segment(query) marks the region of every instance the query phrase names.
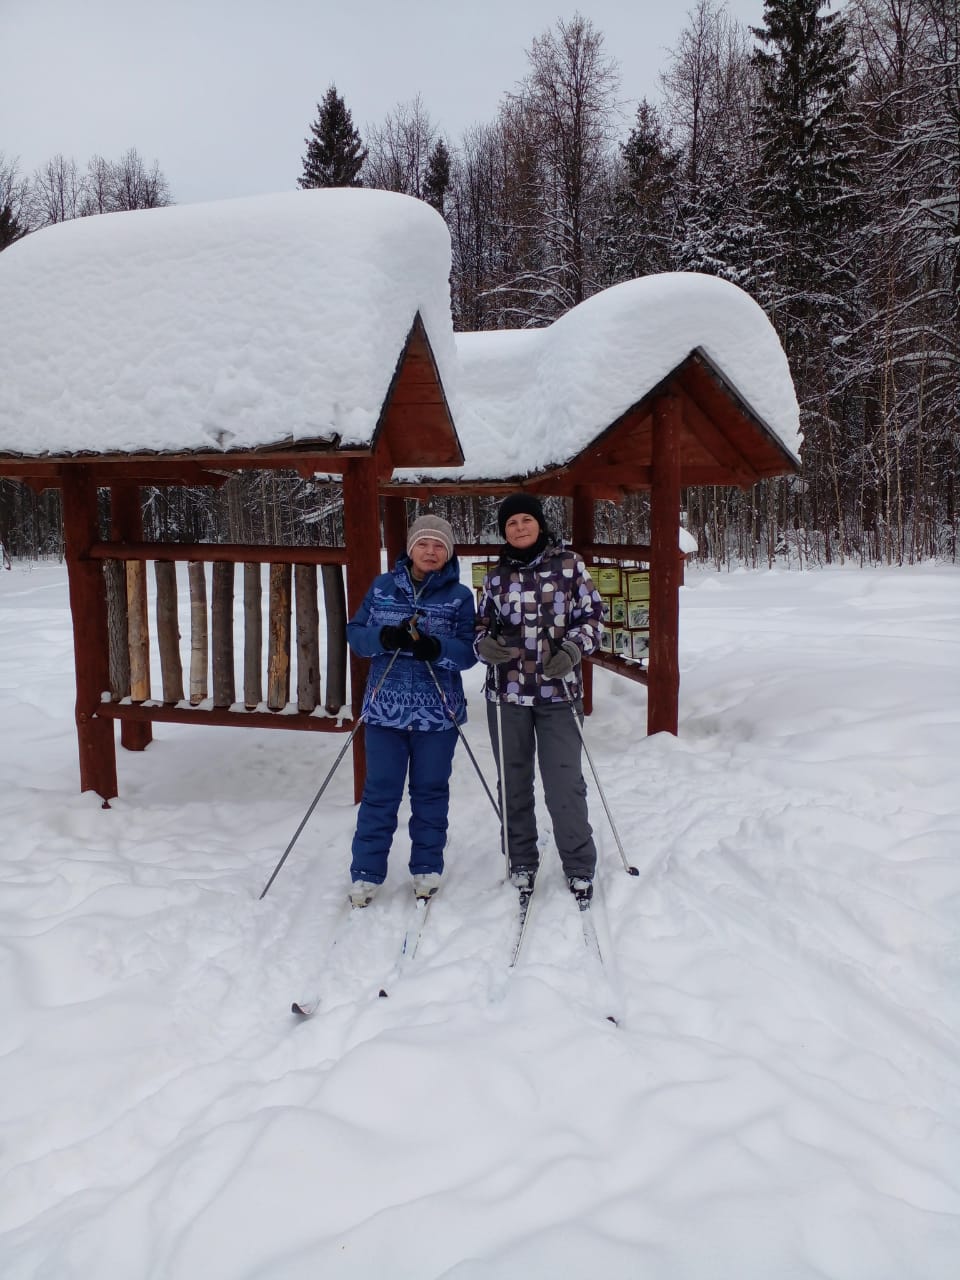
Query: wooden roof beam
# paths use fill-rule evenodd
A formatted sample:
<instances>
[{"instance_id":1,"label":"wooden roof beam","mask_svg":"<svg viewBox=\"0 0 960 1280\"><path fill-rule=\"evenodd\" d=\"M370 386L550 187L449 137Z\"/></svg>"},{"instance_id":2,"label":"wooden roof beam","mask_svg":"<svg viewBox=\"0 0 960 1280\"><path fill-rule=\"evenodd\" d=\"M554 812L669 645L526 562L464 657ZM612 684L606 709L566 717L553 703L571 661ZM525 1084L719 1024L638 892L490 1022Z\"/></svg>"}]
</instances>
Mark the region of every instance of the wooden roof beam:
<instances>
[{"instance_id":1,"label":"wooden roof beam","mask_svg":"<svg viewBox=\"0 0 960 1280\"><path fill-rule=\"evenodd\" d=\"M463 465L464 457L434 355L419 311L415 316L389 385L372 442L372 452L377 453L386 441L394 467L423 466L437 467Z\"/></svg>"},{"instance_id":2,"label":"wooden roof beam","mask_svg":"<svg viewBox=\"0 0 960 1280\"><path fill-rule=\"evenodd\" d=\"M681 394L679 398L684 426L727 476L726 484L730 484L732 478L742 488L747 488L755 484L759 476L751 463L726 437L712 418L708 418L698 404L687 394ZM691 466L703 465L698 461L692 461ZM685 476L686 469L684 465L683 470Z\"/></svg>"}]
</instances>

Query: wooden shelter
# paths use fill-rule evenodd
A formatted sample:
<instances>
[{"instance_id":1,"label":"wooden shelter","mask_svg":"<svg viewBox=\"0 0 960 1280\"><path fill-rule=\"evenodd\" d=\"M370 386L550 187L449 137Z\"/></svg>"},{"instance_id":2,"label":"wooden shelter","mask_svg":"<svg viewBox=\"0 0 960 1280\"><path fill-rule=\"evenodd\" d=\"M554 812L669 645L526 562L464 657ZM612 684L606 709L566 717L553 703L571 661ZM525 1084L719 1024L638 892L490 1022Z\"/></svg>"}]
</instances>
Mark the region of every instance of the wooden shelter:
<instances>
[{"instance_id":1,"label":"wooden shelter","mask_svg":"<svg viewBox=\"0 0 960 1280\"><path fill-rule=\"evenodd\" d=\"M94 789L106 801L118 794L113 724L120 720L122 745L141 750L151 741L153 722L207 724L322 731L352 729L336 697L322 709L306 706L302 697L289 702L291 566L312 575L316 600L316 566L334 566L334 577L328 576L328 613L340 618L340 631L332 637L328 650L336 664L346 650L336 584L342 581L340 566L346 567L346 611L353 613L381 565L379 483L397 465L455 466L463 457L426 333L417 316L398 360L374 436L367 448L342 448L319 442L283 449L158 457L109 455L30 458L0 454L0 472L38 490L52 486L60 489L74 638L81 790ZM151 543L141 541L141 489L145 486L221 486L232 472L247 468L296 470L306 478L320 471L340 476L343 488L345 547ZM145 565L155 563L158 586L158 629L163 654L161 607L168 611L165 632L177 636L176 593L162 588L163 573L178 563L214 565L212 612L215 693L211 705L189 705L174 678L173 697L152 698L148 664L141 656L149 646ZM268 700L268 711L234 706L232 641L234 566L271 565L270 647L267 666L286 693ZM134 681L118 688L116 660L111 664L110 609L123 609ZM367 663L351 656L351 717L359 713ZM262 649L245 645L245 679L262 668ZM101 538L99 492L109 493L110 537ZM109 598L110 565L123 566L124 593ZM218 653L225 655L224 698L216 695ZM363 774L362 737L357 737L355 759L357 787ZM302 637L307 647L315 647L317 619L312 634ZM209 703L206 687L196 702ZM206 618L198 626L206 639ZM165 690L171 673L163 671Z\"/></svg>"},{"instance_id":2,"label":"wooden shelter","mask_svg":"<svg viewBox=\"0 0 960 1280\"><path fill-rule=\"evenodd\" d=\"M403 549L404 497L427 499L436 494L462 491L504 493L523 488L542 496L562 496L572 499L572 545L585 557L617 562L632 561L650 566L650 651L648 667L599 652L588 661L648 685L647 733L678 732L679 680L679 591L683 575L683 556L677 545L681 489L698 485L737 486L746 489L761 480L797 470L797 460L702 351L696 350L574 457L534 475L450 483L438 478L426 484L403 480L384 485L386 543L390 560ZM652 540L647 544L598 543L595 538L595 503L600 500L617 501L636 490L650 491ZM475 543L458 547L460 554L485 555L491 548ZM589 668L585 670L585 702L590 710L591 683Z\"/></svg>"},{"instance_id":3,"label":"wooden shelter","mask_svg":"<svg viewBox=\"0 0 960 1280\"><path fill-rule=\"evenodd\" d=\"M561 355L577 394L544 401L528 335L496 335L498 343L520 350L513 377L530 393L546 445L530 464L513 468L509 438L514 401L497 376L470 379L470 338L452 333L447 285L449 247L442 219L420 202L385 192L307 192L216 207L216 226L181 209L83 220L25 238L0 258L0 283L14 297L44 314L5 341L0 320L0 474L61 493L74 636L81 785L108 800L117 794L114 721L127 748L145 748L156 721L328 731L351 730L360 711L366 664L350 657L350 716L344 715L345 613L356 611L386 549L391 564L405 546L406 499L428 500L438 494L502 494L519 488L572 499L574 546L588 557L650 565L649 667L601 653L592 660L648 685L647 732L678 732L678 622L682 561L677 540L682 487L703 484L744 486L797 469L797 455L764 415L779 404L761 377L750 400L702 344L666 348L643 368L644 334L592 383ZM342 547L145 543L140 523L143 486L220 486L231 474L250 468L341 477L345 536ZM555 339L589 351L584 324L602 345L635 314L651 325L641 281L609 291L616 305L583 303L584 322L566 317L543 334L543 350ZM90 304L47 333L63 276L69 283L70 239L121 255ZM649 489L652 515L649 546L596 543L594 503ZM223 284L224 235L237 234L237 255L276 242L278 217L302 244L270 267L268 307L263 296L265 273ZM185 698L179 648L176 564L191 565L191 681ZM155 563L162 692L151 686L145 565ZM236 698L233 651L235 568L244 564L243 699ZM157 236L172 229L187 240L180 295L169 301L169 277L181 284L177 266L151 259ZM783 386L790 376L772 329L750 312L759 355ZM711 281L706 310L716 309L712 333L721 335L726 308L757 307L731 286ZM328 631L326 697L319 697L317 565L322 571ZM118 300L145 308L140 345L115 328ZM270 564L265 700L259 567ZM297 305L304 330L292 349L278 338L280 316ZM138 359L145 385L106 397ZM354 786L358 799L364 772L362 734L354 739ZM91 328L102 341L67 359ZM209 626L213 658L212 698L205 681ZM359 266L335 286L331 283L352 253ZM488 555L491 545L459 545L459 554ZM291 652L296 645L297 690L290 697ZM102 528L102 494L109 494L109 532ZM210 610L202 565L213 564ZM292 580L296 585L297 627L291 627ZM198 263L212 263L213 276L197 278ZM306 269L318 293L307 294L301 284Z\"/></svg>"}]
</instances>

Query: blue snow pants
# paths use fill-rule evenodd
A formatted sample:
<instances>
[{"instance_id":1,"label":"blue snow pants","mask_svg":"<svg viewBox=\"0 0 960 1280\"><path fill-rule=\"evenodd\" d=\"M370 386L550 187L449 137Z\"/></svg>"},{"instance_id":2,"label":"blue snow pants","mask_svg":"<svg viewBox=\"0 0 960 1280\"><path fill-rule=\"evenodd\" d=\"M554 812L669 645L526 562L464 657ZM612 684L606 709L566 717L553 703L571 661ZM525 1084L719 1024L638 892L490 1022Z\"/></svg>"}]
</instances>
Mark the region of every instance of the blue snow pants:
<instances>
[{"instance_id":1,"label":"blue snow pants","mask_svg":"<svg viewBox=\"0 0 960 1280\"><path fill-rule=\"evenodd\" d=\"M448 730L428 731L391 728L368 724L365 728L366 754L366 776L352 848L351 879L382 884L386 878L388 854L398 822L398 813L408 772L411 809L409 832L411 844L409 867L411 875L442 871L448 821L450 775L458 735L452 724Z\"/></svg>"}]
</instances>

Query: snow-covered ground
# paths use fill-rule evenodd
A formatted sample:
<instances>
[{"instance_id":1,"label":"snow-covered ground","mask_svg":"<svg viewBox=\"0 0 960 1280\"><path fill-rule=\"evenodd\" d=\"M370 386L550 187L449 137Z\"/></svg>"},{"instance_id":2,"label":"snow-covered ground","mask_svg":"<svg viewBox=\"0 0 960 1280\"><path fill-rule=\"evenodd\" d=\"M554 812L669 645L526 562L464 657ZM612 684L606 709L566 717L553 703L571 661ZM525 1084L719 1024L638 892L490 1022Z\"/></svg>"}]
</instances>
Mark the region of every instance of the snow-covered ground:
<instances>
[{"instance_id":1,"label":"snow-covered ground","mask_svg":"<svg viewBox=\"0 0 960 1280\"><path fill-rule=\"evenodd\" d=\"M646 739L644 689L600 671L587 738L638 878L626 876L595 789L590 805L601 848L601 936L616 974L611 995L590 984L576 913L549 844L522 963L509 979L503 968L513 895L503 883L495 817L461 746L457 752L447 874L415 963L391 982L408 888L402 827L383 899L347 925L345 941L325 966L327 940L344 896L353 809L349 763L343 766L266 899L258 894L344 740L340 736L161 727L145 754L119 753L121 795L109 812L78 790L70 626L63 569L20 565L0 576L0 1269L5 1280L260 1280L598 1277L604 1280L947 1280L960 1259L960 572L955 567L690 575L681 600L681 736ZM476 670L468 674L471 746L492 781ZM326 1011L297 1023L290 1000L323 993ZM605 1020L614 1000L623 1024Z\"/></svg>"}]
</instances>

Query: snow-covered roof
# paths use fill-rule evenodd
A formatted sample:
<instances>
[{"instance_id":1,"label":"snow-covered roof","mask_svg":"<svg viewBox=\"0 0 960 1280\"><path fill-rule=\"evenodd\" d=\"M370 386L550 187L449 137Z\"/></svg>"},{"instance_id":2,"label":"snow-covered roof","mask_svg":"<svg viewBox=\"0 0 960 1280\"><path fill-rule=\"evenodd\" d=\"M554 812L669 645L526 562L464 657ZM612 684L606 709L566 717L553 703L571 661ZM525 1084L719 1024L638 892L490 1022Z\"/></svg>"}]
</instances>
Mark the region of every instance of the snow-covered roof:
<instances>
[{"instance_id":1,"label":"snow-covered roof","mask_svg":"<svg viewBox=\"0 0 960 1280\"><path fill-rule=\"evenodd\" d=\"M627 281L591 297L545 329L456 334L460 379L451 405L466 459L465 466L443 471L444 477L484 478L529 474L573 459L613 422L660 384L693 350L701 350L757 417L795 458L800 448L799 411L787 360L775 330L758 304L740 288L721 279L693 273L668 273Z\"/></svg>"},{"instance_id":2,"label":"snow-covered roof","mask_svg":"<svg viewBox=\"0 0 960 1280\"><path fill-rule=\"evenodd\" d=\"M449 295L450 239L443 218L421 200L382 191L335 188L86 218L44 229L21 240L0 255L0 455L216 453L318 442L361 448L371 446L405 341L419 313L466 461L460 468L422 467L397 473L397 479L490 479L530 475L572 459L697 350L792 458L799 451L798 409L787 361L776 333L760 307L737 286L695 273L669 274L625 282L590 298L545 329L453 335Z\"/></svg>"},{"instance_id":3,"label":"snow-covered roof","mask_svg":"<svg viewBox=\"0 0 960 1280\"><path fill-rule=\"evenodd\" d=\"M24 238L0 254L0 451L28 455L258 448L281 442L338 438L343 446L370 444L405 340L419 311L443 381L455 359L449 299L450 242L445 222L429 205L410 197L379 191L340 189L307 191L92 217L51 226Z\"/></svg>"}]
</instances>

